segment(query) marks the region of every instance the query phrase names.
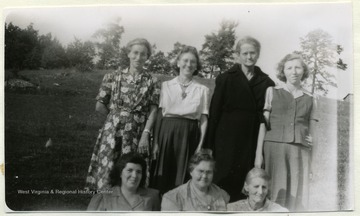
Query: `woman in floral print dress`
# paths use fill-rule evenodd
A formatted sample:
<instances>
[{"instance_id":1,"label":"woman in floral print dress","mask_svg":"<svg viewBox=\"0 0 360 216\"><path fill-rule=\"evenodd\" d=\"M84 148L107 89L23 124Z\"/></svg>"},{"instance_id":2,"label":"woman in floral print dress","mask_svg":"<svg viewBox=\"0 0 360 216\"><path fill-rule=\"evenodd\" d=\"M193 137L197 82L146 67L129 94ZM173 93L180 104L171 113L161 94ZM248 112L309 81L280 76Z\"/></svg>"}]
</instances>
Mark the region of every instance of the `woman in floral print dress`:
<instances>
[{"instance_id":1,"label":"woman in floral print dress","mask_svg":"<svg viewBox=\"0 0 360 216\"><path fill-rule=\"evenodd\" d=\"M156 116L160 90L159 85L156 79L143 69L144 64L151 54L151 45L146 39L134 39L127 44L128 54L130 61L130 65L127 69L106 74L104 77L97 97L96 110L101 113L107 115L104 125L100 131L93 151L86 181L86 188L96 190L103 190L109 188L109 174L115 161L120 155L131 152L138 152L144 155L149 155L149 138Z\"/></svg>"}]
</instances>

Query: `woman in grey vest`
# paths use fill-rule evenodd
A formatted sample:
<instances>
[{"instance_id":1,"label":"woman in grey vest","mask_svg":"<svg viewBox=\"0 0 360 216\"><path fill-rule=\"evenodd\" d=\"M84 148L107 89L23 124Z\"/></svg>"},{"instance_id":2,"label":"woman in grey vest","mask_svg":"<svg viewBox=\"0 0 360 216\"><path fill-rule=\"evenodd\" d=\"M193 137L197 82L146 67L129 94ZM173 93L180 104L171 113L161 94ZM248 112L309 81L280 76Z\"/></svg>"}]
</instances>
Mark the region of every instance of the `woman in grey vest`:
<instances>
[{"instance_id":1,"label":"woman in grey vest","mask_svg":"<svg viewBox=\"0 0 360 216\"><path fill-rule=\"evenodd\" d=\"M288 54L279 62L277 70L277 76L285 85L267 88L264 110L264 116L266 120L266 124L261 124L256 152L255 167L261 168L263 161L265 162L265 169L272 179L270 186L271 194L271 200L292 211L302 211L307 210L308 200L308 192L310 161L312 138L309 132L310 121L313 108L313 97L303 89L301 83L308 77L309 71L307 66L299 55L293 54ZM262 154L264 151L264 160Z\"/></svg>"}]
</instances>

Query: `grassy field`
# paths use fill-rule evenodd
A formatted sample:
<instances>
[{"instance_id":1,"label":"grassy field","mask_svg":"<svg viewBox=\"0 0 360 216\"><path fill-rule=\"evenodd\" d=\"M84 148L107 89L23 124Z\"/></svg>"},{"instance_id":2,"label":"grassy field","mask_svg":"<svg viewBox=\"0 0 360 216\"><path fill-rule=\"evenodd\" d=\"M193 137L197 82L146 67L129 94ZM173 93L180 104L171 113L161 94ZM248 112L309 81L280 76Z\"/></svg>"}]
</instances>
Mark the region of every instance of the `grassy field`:
<instances>
[{"instance_id":1,"label":"grassy field","mask_svg":"<svg viewBox=\"0 0 360 216\"><path fill-rule=\"evenodd\" d=\"M32 90L7 90L5 94L5 133L6 201L7 206L13 210L85 210L91 196L79 194L74 195L50 194L36 194L31 190L46 191L57 190L61 191L83 189L92 151L98 132L104 121L104 117L95 112L95 100L102 78L107 71L97 71L86 73L81 73L69 70L56 70L52 71L40 70L38 71L23 71L18 74L25 77L33 83L39 85L40 89ZM45 144L50 137L53 142L53 146L45 149ZM201 80L199 81L205 83L213 89L213 81ZM166 80L172 77L158 76L162 80ZM24 194L19 190L28 191L30 194Z\"/></svg>"},{"instance_id":2,"label":"grassy field","mask_svg":"<svg viewBox=\"0 0 360 216\"><path fill-rule=\"evenodd\" d=\"M83 188L89 161L97 133L104 121L104 117L96 114L94 110L95 98L100 83L105 71L88 73L79 73L71 71L24 71L19 74L29 78L34 83L40 84L40 90L26 91L6 91L5 96L5 143L6 177L6 202L8 207L14 210L85 210L90 197L86 195L40 195L32 194L31 190L71 190ZM53 142L53 146L47 149L44 144L50 137ZM30 190L30 194L19 194L19 190Z\"/></svg>"},{"instance_id":3,"label":"grassy field","mask_svg":"<svg viewBox=\"0 0 360 216\"><path fill-rule=\"evenodd\" d=\"M19 74L30 79L31 82L37 84L40 88L28 91L12 90L6 90L5 95L5 163L6 173L5 177L6 203L10 209L20 211L41 211L54 210L81 211L86 209L91 196L84 194L73 194L69 195L55 194L36 194L33 190L42 191L42 193L53 190L65 191L83 189L91 155L97 134L103 123L105 117L95 113L95 98L102 78L107 71L97 71L86 73L81 73L69 70L37 71L21 71ZM346 194L338 193L337 188L345 188L343 184L338 184L338 176L341 176L341 181L346 180L348 163L347 156L349 152L349 112L349 106L330 99L320 99L318 114L320 120L317 124L315 139L316 145L313 152L313 176L311 184L313 196L311 201L314 210L328 210L339 209L338 202L338 196L342 199L347 199ZM198 79L213 90L214 86L214 80ZM54 146L45 149L45 143L51 137ZM162 80L166 80L172 77L158 76ZM24 191L29 193L24 195Z\"/></svg>"}]
</instances>

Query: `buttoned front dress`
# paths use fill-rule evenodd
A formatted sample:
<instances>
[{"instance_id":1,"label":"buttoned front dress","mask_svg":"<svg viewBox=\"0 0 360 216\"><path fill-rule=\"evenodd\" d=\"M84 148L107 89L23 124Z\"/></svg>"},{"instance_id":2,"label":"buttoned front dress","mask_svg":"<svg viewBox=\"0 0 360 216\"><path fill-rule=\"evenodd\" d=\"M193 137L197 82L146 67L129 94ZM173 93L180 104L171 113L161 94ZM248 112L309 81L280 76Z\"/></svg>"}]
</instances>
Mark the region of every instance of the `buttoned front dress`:
<instances>
[{"instance_id":1,"label":"buttoned front dress","mask_svg":"<svg viewBox=\"0 0 360 216\"><path fill-rule=\"evenodd\" d=\"M305 138L309 133L309 122L311 118L311 114L313 107L313 97L307 94L303 93L295 97L288 91L281 87L277 87L268 92L266 99L271 98L268 94L272 95L271 103L266 102L264 108L270 111L270 129L266 132L264 145L265 169L271 178L271 183L270 187L271 195L271 200L285 207L291 211L305 211L308 205L309 183L309 175L311 150L305 144Z\"/></svg>"},{"instance_id":2,"label":"buttoned front dress","mask_svg":"<svg viewBox=\"0 0 360 216\"><path fill-rule=\"evenodd\" d=\"M95 190L109 187L109 174L115 161L120 155L131 152L136 152L138 143L141 137L142 132L145 126L150 107L150 105L157 105L159 100L160 88L156 78L151 76L148 72L144 72L135 77L128 73L128 69L124 69L126 70L113 72L105 75L102 82L99 92L96 98L98 102L103 103L110 111L103 126L100 131L95 144L88 171L88 175L86 181L86 188Z\"/></svg>"}]
</instances>

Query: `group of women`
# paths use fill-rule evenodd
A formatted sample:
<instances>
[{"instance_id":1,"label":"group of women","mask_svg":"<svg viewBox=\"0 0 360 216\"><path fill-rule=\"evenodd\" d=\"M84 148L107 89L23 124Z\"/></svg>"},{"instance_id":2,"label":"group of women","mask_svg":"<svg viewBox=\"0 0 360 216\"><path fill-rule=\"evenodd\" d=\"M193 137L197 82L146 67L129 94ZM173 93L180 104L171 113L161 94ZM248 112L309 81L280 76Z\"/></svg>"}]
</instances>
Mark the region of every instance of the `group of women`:
<instances>
[{"instance_id":1,"label":"group of women","mask_svg":"<svg viewBox=\"0 0 360 216\"><path fill-rule=\"evenodd\" d=\"M178 55L175 63L178 71L178 76L161 84L143 68L151 53L151 45L146 39L136 39L129 42L127 47L130 64L127 69L105 75L97 97L96 110L108 116L96 142L88 171L87 188L99 191L113 191L109 193L99 193L93 197L89 205L88 210L130 210L199 211L306 211L308 194L309 165L312 140L309 131L313 102L312 97L301 87L301 83L309 74L308 68L300 56L293 54L286 55L279 63L277 77L285 84L277 86L256 64L260 53L260 43L252 37L244 37L238 41L235 51L238 57L234 66L217 77L215 89L211 99L209 88L192 78L201 70L200 58L195 47L185 46ZM156 165L149 173L150 158ZM151 133L155 136L150 144Z\"/></svg>"}]
</instances>

